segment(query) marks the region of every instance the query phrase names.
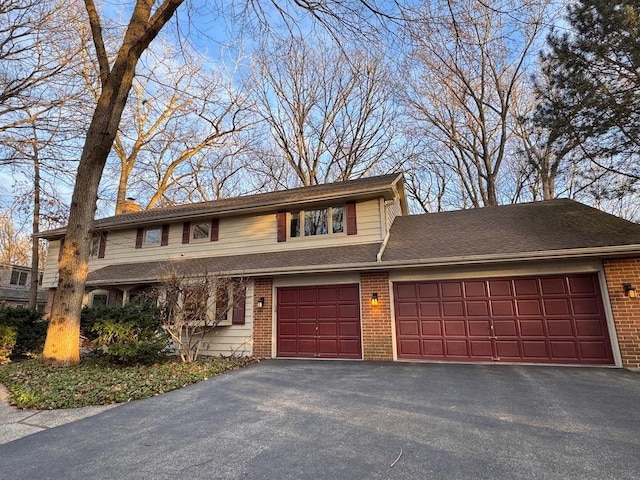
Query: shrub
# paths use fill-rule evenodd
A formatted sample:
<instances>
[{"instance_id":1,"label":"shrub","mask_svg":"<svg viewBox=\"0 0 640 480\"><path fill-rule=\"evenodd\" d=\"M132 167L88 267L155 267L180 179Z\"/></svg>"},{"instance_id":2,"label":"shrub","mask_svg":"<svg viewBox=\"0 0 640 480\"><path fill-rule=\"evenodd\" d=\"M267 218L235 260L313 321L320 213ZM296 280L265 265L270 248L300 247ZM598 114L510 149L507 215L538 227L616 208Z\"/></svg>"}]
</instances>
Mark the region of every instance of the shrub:
<instances>
[{"instance_id":1,"label":"shrub","mask_svg":"<svg viewBox=\"0 0 640 480\"><path fill-rule=\"evenodd\" d=\"M24 309L18 309L7 307L0 307L0 326L6 326L15 328L17 333L15 345L11 354L12 358L23 356L33 355L41 353L45 341L48 324L42 317L42 312Z\"/></svg>"},{"instance_id":2,"label":"shrub","mask_svg":"<svg viewBox=\"0 0 640 480\"><path fill-rule=\"evenodd\" d=\"M159 360L164 356L169 344L167 335L163 329L157 309L154 305L144 304L129 304L124 306L88 308L83 310L81 318L81 333L91 340L94 349L93 353L104 357L111 362L119 365L150 364Z\"/></svg>"},{"instance_id":3,"label":"shrub","mask_svg":"<svg viewBox=\"0 0 640 480\"><path fill-rule=\"evenodd\" d=\"M0 325L0 364L8 362L11 354L16 342L17 336L17 328L5 325Z\"/></svg>"}]
</instances>

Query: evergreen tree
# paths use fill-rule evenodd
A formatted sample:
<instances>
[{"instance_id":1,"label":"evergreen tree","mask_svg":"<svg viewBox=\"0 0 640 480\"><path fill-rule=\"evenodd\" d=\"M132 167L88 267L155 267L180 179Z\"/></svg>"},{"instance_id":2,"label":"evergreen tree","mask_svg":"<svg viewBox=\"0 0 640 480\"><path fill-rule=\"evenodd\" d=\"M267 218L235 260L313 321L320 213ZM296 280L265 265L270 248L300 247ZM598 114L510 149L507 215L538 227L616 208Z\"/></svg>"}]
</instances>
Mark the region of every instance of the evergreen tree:
<instances>
[{"instance_id":1,"label":"evergreen tree","mask_svg":"<svg viewBox=\"0 0 640 480\"><path fill-rule=\"evenodd\" d=\"M541 55L543 84L538 88L541 100L536 117L537 124L552 131L551 140L560 148L572 145L591 161L611 171L623 174L635 180L640 178L640 167L636 165L640 155L640 3L636 0L581 0L569 7L566 19L570 29L563 32L553 31L548 39L550 50Z\"/></svg>"}]
</instances>

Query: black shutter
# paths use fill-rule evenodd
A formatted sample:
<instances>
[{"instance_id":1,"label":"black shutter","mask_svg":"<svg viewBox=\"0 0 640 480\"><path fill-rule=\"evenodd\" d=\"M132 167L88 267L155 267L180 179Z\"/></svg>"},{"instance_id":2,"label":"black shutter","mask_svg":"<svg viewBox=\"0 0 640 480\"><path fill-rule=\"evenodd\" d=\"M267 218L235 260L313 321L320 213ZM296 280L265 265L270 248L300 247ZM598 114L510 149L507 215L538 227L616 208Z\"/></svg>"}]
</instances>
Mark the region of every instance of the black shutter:
<instances>
[{"instance_id":1,"label":"black shutter","mask_svg":"<svg viewBox=\"0 0 640 480\"><path fill-rule=\"evenodd\" d=\"M141 248L143 243L144 229L142 228L138 228L136 234L136 239L135 248L137 249Z\"/></svg>"}]
</instances>

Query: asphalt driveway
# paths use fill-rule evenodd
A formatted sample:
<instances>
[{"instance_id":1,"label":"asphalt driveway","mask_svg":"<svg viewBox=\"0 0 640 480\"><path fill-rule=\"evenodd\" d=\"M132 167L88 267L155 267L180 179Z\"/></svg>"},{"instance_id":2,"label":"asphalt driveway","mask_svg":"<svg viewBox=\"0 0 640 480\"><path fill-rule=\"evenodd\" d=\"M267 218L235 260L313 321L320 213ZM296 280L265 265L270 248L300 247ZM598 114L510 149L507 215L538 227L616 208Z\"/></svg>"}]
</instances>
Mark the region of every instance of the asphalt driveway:
<instances>
[{"instance_id":1,"label":"asphalt driveway","mask_svg":"<svg viewBox=\"0 0 640 480\"><path fill-rule=\"evenodd\" d=\"M268 361L167 394L114 408L96 416L51 429L0 446L0 479L103 479L128 478L153 479L527 479L636 479L640 477L640 374L614 369L312 361Z\"/></svg>"}]
</instances>

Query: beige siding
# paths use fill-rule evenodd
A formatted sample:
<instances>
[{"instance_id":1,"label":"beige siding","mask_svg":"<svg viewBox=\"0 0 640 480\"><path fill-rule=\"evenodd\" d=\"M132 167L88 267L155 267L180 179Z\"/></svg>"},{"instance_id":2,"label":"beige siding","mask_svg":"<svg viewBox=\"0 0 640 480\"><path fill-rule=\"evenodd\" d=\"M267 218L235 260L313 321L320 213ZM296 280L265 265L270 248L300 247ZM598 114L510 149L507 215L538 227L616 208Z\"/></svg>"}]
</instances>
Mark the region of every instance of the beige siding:
<instances>
[{"instance_id":1,"label":"beige siding","mask_svg":"<svg viewBox=\"0 0 640 480\"><path fill-rule=\"evenodd\" d=\"M385 202L387 229L391 227L396 216L401 215L401 205L399 199L396 199L392 201Z\"/></svg>"},{"instance_id":2,"label":"beige siding","mask_svg":"<svg viewBox=\"0 0 640 480\"><path fill-rule=\"evenodd\" d=\"M334 234L300 238L288 238L286 242L277 242L276 231L276 214L223 218L219 222L219 240L215 242L206 241L192 241L187 245L182 244L183 223L170 224L169 245L135 248L136 229L109 232L107 236L105 255L104 259L92 258L89 263L89 272L113 264L132 263L169 260L187 257L191 258L272 252L296 249L304 249L367 243L381 241L383 229L377 199L356 204L358 235ZM47 262L43 285L48 288L55 286L59 241L52 241L49 246L48 259L53 261Z\"/></svg>"},{"instance_id":3,"label":"beige siding","mask_svg":"<svg viewBox=\"0 0 640 480\"><path fill-rule=\"evenodd\" d=\"M200 352L204 355L217 356L222 355L251 356L253 353L252 337L253 323L253 312L254 300L253 281L249 281L247 285L247 291L245 307L245 325L220 326L216 328L204 338L204 347Z\"/></svg>"}]
</instances>

